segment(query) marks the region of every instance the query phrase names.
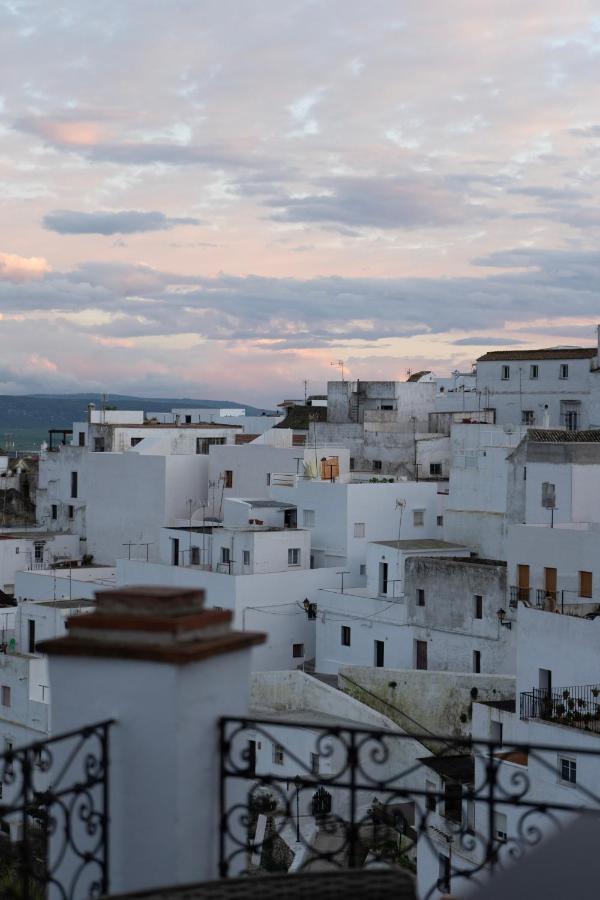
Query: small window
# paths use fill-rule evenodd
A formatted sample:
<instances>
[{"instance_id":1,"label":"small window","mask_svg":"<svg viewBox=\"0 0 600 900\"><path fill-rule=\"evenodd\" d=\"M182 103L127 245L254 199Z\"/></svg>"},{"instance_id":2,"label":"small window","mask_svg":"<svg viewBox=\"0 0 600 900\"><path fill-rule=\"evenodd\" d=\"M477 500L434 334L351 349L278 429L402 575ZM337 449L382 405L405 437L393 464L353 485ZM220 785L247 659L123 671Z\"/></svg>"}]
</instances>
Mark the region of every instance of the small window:
<instances>
[{"instance_id":1,"label":"small window","mask_svg":"<svg viewBox=\"0 0 600 900\"><path fill-rule=\"evenodd\" d=\"M200 565L200 547L192 547L190 553L190 565Z\"/></svg>"},{"instance_id":2,"label":"small window","mask_svg":"<svg viewBox=\"0 0 600 900\"><path fill-rule=\"evenodd\" d=\"M424 510L413 510L413 527L420 527L424 526L425 512Z\"/></svg>"},{"instance_id":3,"label":"small window","mask_svg":"<svg viewBox=\"0 0 600 900\"><path fill-rule=\"evenodd\" d=\"M440 854L438 860L438 881L437 886L439 891L444 894L449 894L451 890L450 865L450 861L449 857L443 854Z\"/></svg>"},{"instance_id":4,"label":"small window","mask_svg":"<svg viewBox=\"0 0 600 900\"><path fill-rule=\"evenodd\" d=\"M350 471L353 471L355 468L355 461L354 457L350 457L349 462L349 467Z\"/></svg>"},{"instance_id":5,"label":"small window","mask_svg":"<svg viewBox=\"0 0 600 900\"><path fill-rule=\"evenodd\" d=\"M501 747L503 743L503 726L501 722L492 720L490 728L490 738L497 746Z\"/></svg>"},{"instance_id":6,"label":"small window","mask_svg":"<svg viewBox=\"0 0 600 900\"><path fill-rule=\"evenodd\" d=\"M415 668L418 670L427 670L428 666L427 655L427 641L415 640Z\"/></svg>"},{"instance_id":7,"label":"small window","mask_svg":"<svg viewBox=\"0 0 600 900\"><path fill-rule=\"evenodd\" d=\"M586 571L579 571L579 596L583 598L592 598L593 593L592 588L593 584L592 579L592 572Z\"/></svg>"},{"instance_id":8,"label":"small window","mask_svg":"<svg viewBox=\"0 0 600 900\"><path fill-rule=\"evenodd\" d=\"M224 488L233 488L233 470L225 470L224 475Z\"/></svg>"},{"instance_id":9,"label":"small window","mask_svg":"<svg viewBox=\"0 0 600 900\"><path fill-rule=\"evenodd\" d=\"M436 521L438 527L443 527L444 521L444 519L443 515L438 515Z\"/></svg>"},{"instance_id":10,"label":"small window","mask_svg":"<svg viewBox=\"0 0 600 900\"><path fill-rule=\"evenodd\" d=\"M436 463L430 463L429 468L429 474L432 476L442 476L442 464L439 462Z\"/></svg>"},{"instance_id":11,"label":"small window","mask_svg":"<svg viewBox=\"0 0 600 900\"><path fill-rule=\"evenodd\" d=\"M292 647L292 652L293 658L304 658L304 643L295 643Z\"/></svg>"},{"instance_id":12,"label":"small window","mask_svg":"<svg viewBox=\"0 0 600 900\"><path fill-rule=\"evenodd\" d=\"M510 378L510 366L506 365L503 365L501 369L501 379L504 380L509 380Z\"/></svg>"},{"instance_id":13,"label":"small window","mask_svg":"<svg viewBox=\"0 0 600 900\"><path fill-rule=\"evenodd\" d=\"M69 505L68 508L68 517L69 519L73 519L74 517L74 507L73 505Z\"/></svg>"},{"instance_id":14,"label":"small window","mask_svg":"<svg viewBox=\"0 0 600 900\"><path fill-rule=\"evenodd\" d=\"M185 415L185 424L191 424L192 422L192 416L190 415Z\"/></svg>"},{"instance_id":15,"label":"small window","mask_svg":"<svg viewBox=\"0 0 600 900\"><path fill-rule=\"evenodd\" d=\"M271 485L271 473L267 473L266 478L266 485L269 486Z\"/></svg>"},{"instance_id":16,"label":"small window","mask_svg":"<svg viewBox=\"0 0 600 900\"><path fill-rule=\"evenodd\" d=\"M559 780L564 783L573 784L577 784L576 760L568 757L559 757Z\"/></svg>"},{"instance_id":17,"label":"small window","mask_svg":"<svg viewBox=\"0 0 600 900\"><path fill-rule=\"evenodd\" d=\"M78 437L78 443L80 447L84 447L85 445L85 432L79 432Z\"/></svg>"},{"instance_id":18,"label":"small window","mask_svg":"<svg viewBox=\"0 0 600 900\"><path fill-rule=\"evenodd\" d=\"M51 519L56 520L58 516L58 508L56 504L52 504L51 509Z\"/></svg>"},{"instance_id":19,"label":"small window","mask_svg":"<svg viewBox=\"0 0 600 900\"><path fill-rule=\"evenodd\" d=\"M35 653L36 635L36 623L35 619L28 619L28 652L31 654Z\"/></svg>"},{"instance_id":20,"label":"small window","mask_svg":"<svg viewBox=\"0 0 600 900\"><path fill-rule=\"evenodd\" d=\"M478 650L473 650L473 673L477 674L481 673L481 652Z\"/></svg>"},{"instance_id":21,"label":"small window","mask_svg":"<svg viewBox=\"0 0 600 900\"><path fill-rule=\"evenodd\" d=\"M39 562L43 562L44 556L44 549L45 545L44 542L34 542L34 557L35 561Z\"/></svg>"},{"instance_id":22,"label":"small window","mask_svg":"<svg viewBox=\"0 0 600 900\"><path fill-rule=\"evenodd\" d=\"M315 526L315 511L311 509L303 509L303 526L307 528Z\"/></svg>"},{"instance_id":23,"label":"small window","mask_svg":"<svg viewBox=\"0 0 600 900\"><path fill-rule=\"evenodd\" d=\"M320 759L319 754L315 753L310 753L310 762L311 774L315 775L319 775Z\"/></svg>"},{"instance_id":24,"label":"small window","mask_svg":"<svg viewBox=\"0 0 600 900\"><path fill-rule=\"evenodd\" d=\"M462 822L462 784L449 780L444 782L444 817L453 821L458 822Z\"/></svg>"},{"instance_id":25,"label":"small window","mask_svg":"<svg viewBox=\"0 0 600 900\"><path fill-rule=\"evenodd\" d=\"M2 706L11 708L11 687L4 685L1 688L1 702Z\"/></svg>"},{"instance_id":26,"label":"small window","mask_svg":"<svg viewBox=\"0 0 600 900\"><path fill-rule=\"evenodd\" d=\"M361 522L356 522L358 523L354 523L354 538L365 538L365 523Z\"/></svg>"},{"instance_id":27,"label":"small window","mask_svg":"<svg viewBox=\"0 0 600 900\"><path fill-rule=\"evenodd\" d=\"M301 552L300 548L288 548L288 566L299 566L301 558Z\"/></svg>"},{"instance_id":28,"label":"small window","mask_svg":"<svg viewBox=\"0 0 600 900\"><path fill-rule=\"evenodd\" d=\"M542 482L541 489L541 506L547 509L552 509L556 508L556 487L554 483L546 482Z\"/></svg>"},{"instance_id":29,"label":"small window","mask_svg":"<svg viewBox=\"0 0 600 900\"><path fill-rule=\"evenodd\" d=\"M226 547L221 547L221 562L224 564L230 564L230 548Z\"/></svg>"},{"instance_id":30,"label":"small window","mask_svg":"<svg viewBox=\"0 0 600 900\"><path fill-rule=\"evenodd\" d=\"M272 760L273 764L278 765L283 765L284 761L284 747L278 743L274 743L272 750Z\"/></svg>"},{"instance_id":31,"label":"small window","mask_svg":"<svg viewBox=\"0 0 600 900\"><path fill-rule=\"evenodd\" d=\"M565 380L563 379L568 379L569 375L569 368L568 364L561 364L560 367L560 376L559 374L560 379Z\"/></svg>"},{"instance_id":32,"label":"small window","mask_svg":"<svg viewBox=\"0 0 600 900\"><path fill-rule=\"evenodd\" d=\"M78 474L75 470L75 472L71 472L71 498L77 498L78 494Z\"/></svg>"},{"instance_id":33,"label":"small window","mask_svg":"<svg viewBox=\"0 0 600 900\"><path fill-rule=\"evenodd\" d=\"M341 626L341 646L351 646L351 628L348 626Z\"/></svg>"},{"instance_id":34,"label":"small window","mask_svg":"<svg viewBox=\"0 0 600 900\"><path fill-rule=\"evenodd\" d=\"M381 471L382 467L382 461L380 460L373 460L372 465L373 470L376 471Z\"/></svg>"},{"instance_id":35,"label":"small window","mask_svg":"<svg viewBox=\"0 0 600 900\"><path fill-rule=\"evenodd\" d=\"M425 590L419 587L416 592L417 598L417 606L424 607L425 605Z\"/></svg>"},{"instance_id":36,"label":"small window","mask_svg":"<svg viewBox=\"0 0 600 900\"><path fill-rule=\"evenodd\" d=\"M133 447L137 446L144 439L141 437L131 437L130 442L130 446Z\"/></svg>"},{"instance_id":37,"label":"small window","mask_svg":"<svg viewBox=\"0 0 600 900\"><path fill-rule=\"evenodd\" d=\"M522 410L522 425L530 427L535 424L535 415L533 410Z\"/></svg>"},{"instance_id":38,"label":"small window","mask_svg":"<svg viewBox=\"0 0 600 900\"><path fill-rule=\"evenodd\" d=\"M105 448L105 442L104 437L94 437L94 452L104 452Z\"/></svg>"},{"instance_id":39,"label":"small window","mask_svg":"<svg viewBox=\"0 0 600 900\"><path fill-rule=\"evenodd\" d=\"M474 597L474 619L483 619L483 596L475 594Z\"/></svg>"},{"instance_id":40,"label":"small window","mask_svg":"<svg viewBox=\"0 0 600 900\"><path fill-rule=\"evenodd\" d=\"M248 550L244 550L243 553L243 565L245 566L249 566L250 564L250 551Z\"/></svg>"},{"instance_id":41,"label":"small window","mask_svg":"<svg viewBox=\"0 0 600 900\"><path fill-rule=\"evenodd\" d=\"M362 576L366 576L366 564L360 564L359 573Z\"/></svg>"},{"instance_id":42,"label":"small window","mask_svg":"<svg viewBox=\"0 0 600 900\"><path fill-rule=\"evenodd\" d=\"M494 815L494 831L496 840L503 843L507 842L507 817L505 813L495 812Z\"/></svg>"},{"instance_id":43,"label":"small window","mask_svg":"<svg viewBox=\"0 0 600 900\"><path fill-rule=\"evenodd\" d=\"M530 366L530 371L529 376L531 380L537 380L539 376L539 367L537 364L533 364L531 365Z\"/></svg>"}]
</instances>

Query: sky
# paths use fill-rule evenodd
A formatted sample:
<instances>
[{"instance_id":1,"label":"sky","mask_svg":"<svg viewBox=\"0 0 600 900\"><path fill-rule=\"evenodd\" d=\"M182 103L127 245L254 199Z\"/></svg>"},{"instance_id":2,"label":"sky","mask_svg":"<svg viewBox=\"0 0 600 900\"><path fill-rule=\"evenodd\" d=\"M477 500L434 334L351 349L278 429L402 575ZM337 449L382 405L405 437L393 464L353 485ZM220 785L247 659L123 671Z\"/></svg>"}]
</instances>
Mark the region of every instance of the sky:
<instances>
[{"instance_id":1,"label":"sky","mask_svg":"<svg viewBox=\"0 0 600 900\"><path fill-rule=\"evenodd\" d=\"M0 392L110 392L223 399L270 406L284 398L322 391L341 371L350 379L405 379L410 371L430 369L441 375L463 370L488 349L593 344L600 315L600 3L577 0L176 0L0 0Z\"/></svg>"}]
</instances>

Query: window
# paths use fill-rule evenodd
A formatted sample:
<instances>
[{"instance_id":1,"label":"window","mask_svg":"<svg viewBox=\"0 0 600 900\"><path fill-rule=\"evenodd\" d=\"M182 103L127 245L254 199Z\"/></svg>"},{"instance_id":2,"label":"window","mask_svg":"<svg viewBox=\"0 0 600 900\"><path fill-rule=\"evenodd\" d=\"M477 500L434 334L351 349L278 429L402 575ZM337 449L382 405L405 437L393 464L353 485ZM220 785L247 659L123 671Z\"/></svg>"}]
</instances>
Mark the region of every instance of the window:
<instances>
[{"instance_id":1,"label":"window","mask_svg":"<svg viewBox=\"0 0 600 900\"><path fill-rule=\"evenodd\" d=\"M71 472L71 498L77 498L78 494L78 472Z\"/></svg>"},{"instance_id":2,"label":"window","mask_svg":"<svg viewBox=\"0 0 600 900\"><path fill-rule=\"evenodd\" d=\"M293 658L304 658L304 643L295 643L292 647L292 652Z\"/></svg>"},{"instance_id":3,"label":"window","mask_svg":"<svg viewBox=\"0 0 600 900\"><path fill-rule=\"evenodd\" d=\"M555 484L548 482L543 482L541 486L541 504L543 508L552 509L556 507L556 491Z\"/></svg>"},{"instance_id":4,"label":"window","mask_svg":"<svg viewBox=\"0 0 600 900\"><path fill-rule=\"evenodd\" d=\"M85 432L79 432L78 437L78 443L80 447L86 446L85 445Z\"/></svg>"},{"instance_id":5,"label":"window","mask_svg":"<svg viewBox=\"0 0 600 900\"><path fill-rule=\"evenodd\" d=\"M104 437L94 437L94 452L104 452L105 448L105 442Z\"/></svg>"},{"instance_id":6,"label":"window","mask_svg":"<svg viewBox=\"0 0 600 900\"><path fill-rule=\"evenodd\" d=\"M51 519L56 520L58 516L58 508L56 504L52 504L51 509Z\"/></svg>"},{"instance_id":7,"label":"window","mask_svg":"<svg viewBox=\"0 0 600 900\"><path fill-rule=\"evenodd\" d=\"M190 551L190 565L200 565L200 547L192 547Z\"/></svg>"},{"instance_id":8,"label":"window","mask_svg":"<svg viewBox=\"0 0 600 900\"><path fill-rule=\"evenodd\" d=\"M505 813L495 812L494 817L494 832L496 840L497 840L503 843L507 841L507 817Z\"/></svg>"},{"instance_id":9,"label":"window","mask_svg":"<svg viewBox=\"0 0 600 900\"><path fill-rule=\"evenodd\" d=\"M573 784L577 784L576 760L568 757L559 757L559 780L564 783Z\"/></svg>"},{"instance_id":10,"label":"window","mask_svg":"<svg viewBox=\"0 0 600 900\"><path fill-rule=\"evenodd\" d=\"M224 475L224 488L233 488L233 470L225 470Z\"/></svg>"},{"instance_id":11,"label":"window","mask_svg":"<svg viewBox=\"0 0 600 900\"><path fill-rule=\"evenodd\" d=\"M355 467L355 461L354 457L350 457L349 462L349 467L350 471L353 471Z\"/></svg>"},{"instance_id":12,"label":"window","mask_svg":"<svg viewBox=\"0 0 600 900\"><path fill-rule=\"evenodd\" d=\"M417 606L424 607L425 605L425 590L421 588L417 588L416 594L417 596Z\"/></svg>"},{"instance_id":13,"label":"window","mask_svg":"<svg viewBox=\"0 0 600 900\"><path fill-rule=\"evenodd\" d=\"M221 562L225 564L229 564L230 562L230 548L226 547L221 547Z\"/></svg>"},{"instance_id":14,"label":"window","mask_svg":"<svg viewBox=\"0 0 600 900\"><path fill-rule=\"evenodd\" d=\"M273 764L278 765L283 765L284 761L284 750L283 746L274 742L272 750L272 760Z\"/></svg>"},{"instance_id":15,"label":"window","mask_svg":"<svg viewBox=\"0 0 600 900\"><path fill-rule=\"evenodd\" d=\"M209 454L209 447L215 445L222 445L226 443L226 439L223 437L210 437L204 438L198 437L196 440L196 454L205 455Z\"/></svg>"},{"instance_id":16,"label":"window","mask_svg":"<svg viewBox=\"0 0 600 900\"><path fill-rule=\"evenodd\" d=\"M430 463L429 468L429 474L432 476L442 476L442 464L438 462L436 463Z\"/></svg>"},{"instance_id":17,"label":"window","mask_svg":"<svg viewBox=\"0 0 600 900\"><path fill-rule=\"evenodd\" d=\"M382 467L382 463L381 460L373 460L372 465L374 471L381 471Z\"/></svg>"},{"instance_id":18,"label":"window","mask_svg":"<svg viewBox=\"0 0 600 900\"><path fill-rule=\"evenodd\" d=\"M143 439L142 437L132 437L130 440L130 446L133 447L137 446Z\"/></svg>"},{"instance_id":19,"label":"window","mask_svg":"<svg viewBox=\"0 0 600 900\"><path fill-rule=\"evenodd\" d=\"M348 626L341 626L341 646L351 646L351 628Z\"/></svg>"},{"instance_id":20,"label":"window","mask_svg":"<svg viewBox=\"0 0 600 900\"><path fill-rule=\"evenodd\" d=\"M35 636L36 624L35 619L28 619L28 652L31 654L35 653L36 634Z\"/></svg>"},{"instance_id":21,"label":"window","mask_svg":"<svg viewBox=\"0 0 600 900\"><path fill-rule=\"evenodd\" d=\"M190 415L185 415L185 424L191 424L192 422L192 416Z\"/></svg>"},{"instance_id":22,"label":"window","mask_svg":"<svg viewBox=\"0 0 600 900\"><path fill-rule=\"evenodd\" d=\"M459 782L449 781L444 781L444 817L453 821L458 822L462 822L462 786Z\"/></svg>"},{"instance_id":23,"label":"window","mask_svg":"<svg viewBox=\"0 0 600 900\"><path fill-rule=\"evenodd\" d=\"M44 552L44 542L34 542L34 557L35 561L39 562L43 562Z\"/></svg>"},{"instance_id":24,"label":"window","mask_svg":"<svg viewBox=\"0 0 600 900\"><path fill-rule=\"evenodd\" d=\"M303 526L307 528L315 526L315 511L311 509L303 509Z\"/></svg>"},{"instance_id":25,"label":"window","mask_svg":"<svg viewBox=\"0 0 600 900\"><path fill-rule=\"evenodd\" d=\"M426 780L426 793L425 806L428 811L436 811L436 787L435 783L429 780Z\"/></svg>"},{"instance_id":26,"label":"window","mask_svg":"<svg viewBox=\"0 0 600 900\"><path fill-rule=\"evenodd\" d=\"M539 376L539 366L536 364L532 364L531 366L530 364L530 369L529 376L531 380L537 380Z\"/></svg>"},{"instance_id":27,"label":"window","mask_svg":"<svg viewBox=\"0 0 600 900\"><path fill-rule=\"evenodd\" d=\"M583 598L592 598L592 572L586 571L579 571L579 596Z\"/></svg>"},{"instance_id":28,"label":"window","mask_svg":"<svg viewBox=\"0 0 600 900\"><path fill-rule=\"evenodd\" d=\"M73 505L69 505L68 508L68 517L69 519L73 519L74 517L74 507Z\"/></svg>"},{"instance_id":29,"label":"window","mask_svg":"<svg viewBox=\"0 0 600 900\"><path fill-rule=\"evenodd\" d=\"M243 565L245 566L249 566L250 564L250 551L248 550L244 550L243 553Z\"/></svg>"},{"instance_id":30,"label":"window","mask_svg":"<svg viewBox=\"0 0 600 900\"><path fill-rule=\"evenodd\" d=\"M481 652L478 650L473 650L473 673L477 674L481 673Z\"/></svg>"},{"instance_id":31,"label":"window","mask_svg":"<svg viewBox=\"0 0 600 900\"><path fill-rule=\"evenodd\" d=\"M2 706L7 707L11 707L11 687L4 685L1 688L1 702Z\"/></svg>"},{"instance_id":32,"label":"window","mask_svg":"<svg viewBox=\"0 0 600 900\"><path fill-rule=\"evenodd\" d=\"M413 510L413 527L420 527L424 526L425 510Z\"/></svg>"},{"instance_id":33,"label":"window","mask_svg":"<svg viewBox=\"0 0 600 900\"><path fill-rule=\"evenodd\" d=\"M267 473L266 478L266 485L269 486L271 485L271 473Z\"/></svg>"},{"instance_id":34,"label":"window","mask_svg":"<svg viewBox=\"0 0 600 900\"><path fill-rule=\"evenodd\" d=\"M477 595L477 593L474 597L474 619L483 619L483 599L482 595Z\"/></svg>"},{"instance_id":35,"label":"window","mask_svg":"<svg viewBox=\"0 0 600 900\"><path fill-rule=\"evenodd\" d=\"M366 564L360 564L359 573L361 576L365 576L366 574Z\"/></svg>"},{"instance_id":36,"label":"window","mask_svg":"<svg viewBox=\"0 0 600 900\"><path fill-rule=\"evenodd\" d=\"M569 376L569 368L568 364L561 364L560 367L560 371L559 375L560 379L567 379Z\"/></svg>"},{"instance_id":37,"label":"window","mask_svg":"<svg viewBox=\"0 0 600 900\"><path fill-rule=\"evenodd\" d=\"M500 747L502 746L503 740L503 726L501 722L492 720L490 728L490 739Z\"/></svg>"},{"instance_id":38,"label":"window","mask_svg":"<svg viewBox=\"0 0 600 900\"><path fill-rule=\"evenodd\" d=\"M299 566L301 558L301 552L300 548L288 548L288 566Z\"/></svg>"},{"instance_id":39,"label":"window","mask_svg":"<svg viewBox=\"0 0 600 900\"><path fill-rule=\"evenodd\" d=\"M361 522L356 522L358 523L354 523L354 538L365 538L365 523Z\"/></svg>"},{"instance_id":40,"label":"window","mask_svg":"<svg viewBox=\"0 0 600 900\"><path fill-rule=\"evenodd\" d=\"M466 800L466 832L470 834L475 834L475 802L472 800Z\"/></svg>"},{"instance_id":41,"label":"window","mask_svg":"<svg viewBox=\"0 0 600 900\"><path fill-rule=\"evenodd\" d=\"M310 760L311 774L315 775L319 775L319 771L320 759L319 754L311 752L310 756Z\"/></svg>"},{"instance_id":42,"label":"window","mask_svg":"<svg viewBox=\"0 0 600 900\"><path fill-rule=\"evenodd\" d=\"M501 369L501 379L504 380L509 380L510 378L510 366L506 365L503 365Z\"/></svg>"},{"instance_id":43,"label":"window","mask_svg":"<svg viewBox=\"0 0 600 900\"><path fill-rule=\"evenodd\" d=\"M533 426L535 423L535 415L533 410L523 410L521 418L522 418L522 425L527 426Z\"/></svg>"},{"instance_id":44,"label":"window","mask_svg":"<svg viewBox=\"0 0 600 900\"><path fill-rule=\"evenodd\" d=\"M438 858L438 881L437 886L439 891L445 894L449 894L451 889L450 868L450 862L449 857L441 853Z\"/></svg>"},{"instance_id":45,"label":"window","mask_svg":"<svg viewBox=\"0 0 600 900\"><path fill-rule=\"evenodd\" d=\"M438 515L436 521L437 526L439 527L443 527L444 522L444 518L443 515Z\"/></svg>"}]
</instances>

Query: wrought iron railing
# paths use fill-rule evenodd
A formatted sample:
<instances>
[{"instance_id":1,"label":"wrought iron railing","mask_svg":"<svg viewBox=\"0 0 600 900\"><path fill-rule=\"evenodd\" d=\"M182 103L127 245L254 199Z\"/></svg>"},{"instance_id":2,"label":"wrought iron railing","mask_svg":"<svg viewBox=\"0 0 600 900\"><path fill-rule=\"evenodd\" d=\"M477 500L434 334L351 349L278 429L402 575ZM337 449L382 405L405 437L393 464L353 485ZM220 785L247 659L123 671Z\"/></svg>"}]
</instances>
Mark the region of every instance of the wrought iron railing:
<instances>
[{"instance_id":1,"label":"wrought iron railing","mask_svg":"<svg viewBox=\"0 0 600 900\"><path fill-rule=\"evenodd\" d=\"M600 734L600 684L574 686L554 688L550 690L542 689L534 689L530 692L522 692L520 698L520 713L522 719L540 719Z\"/></svg>"},{"instance_id":2,"label":"wrought iron railing","mask_svg":"<svg viewBox=\"0 0 600 900\"><path fill-rule=\"evenodd\" d=\"M578 814L600 815L597 772L584 758L594 757L600 768L600 747L572 748L549 745L513 744L464 738L411 734L273 720L226 718L220 724L221 767L220 876L267 871L296 871L330 867L353 868L385 863L416 871L419 900L439 897L439 891L459 896L468 885L481 884ZM577 780L576 759L582 759ZM549 783L554 785L552 797L547 794Z\"/></svg>"},{"instance_id":3,"label":"wrought iron railing","mask_svg":"<svg viewBox=\"0 0 600 900\"><path fill-rule=\"evenodd\" d=\"M509 601L512 608L516 608L519 600L528 604L530 597L531 589L527 587L514 586L510 586L510 597Z\"/></svg>"},{"instance_id":4,"label":"wrought iron railing","mask_svg":"<svg viewBox=\"0 0 600 900\"><path fill-rule=\"evenodd\" d=\"M49 891L56 900L81 900L106 894L109 889L108 867L109 855L108 829L109 815L109 731L112 721L106 721L20 748L9 749L0 756L0 897L18 900L43 900Z\"/></svg>"},{"instance_id":5,"label":"wrought iron railing","mask_svg":"<svg viewBox=\"0 0 600 900\"><path fill-rule=\"evenodd\" d=\"M544 608L549 608L552 612L556 607L557 601L559 596L558 592L554 590L540 589L536 589L536 606Z\"/></svg>"}]
</instances>

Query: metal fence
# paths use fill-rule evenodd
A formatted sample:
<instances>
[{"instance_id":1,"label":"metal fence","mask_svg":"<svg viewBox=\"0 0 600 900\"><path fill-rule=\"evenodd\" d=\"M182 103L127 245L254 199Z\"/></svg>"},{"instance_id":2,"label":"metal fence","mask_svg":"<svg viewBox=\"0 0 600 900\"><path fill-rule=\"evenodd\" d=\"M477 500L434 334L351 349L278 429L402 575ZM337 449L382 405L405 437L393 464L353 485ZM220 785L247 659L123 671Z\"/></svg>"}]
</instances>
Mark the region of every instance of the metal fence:
<instances>
[{"instance_id":1,"label":"metal fence","mask_svg":"<svg viewBox=\"0 0 600 900\"><path fill-rule=\"evenodd\" d=\"M425 900L451 892L459 897L468 885L483 884L577 814L600 815L600 749L514 744L426 734L420 735L275 720L225 718L220 723L221 776L220 871L222 877L271 871L290 871L392 865L416 872L418 897ZM555 785L562 778L569 780L565 787L548 796L548 783ZM561 751L569 762L563 772ZM579 777L572 763L579 758Z\"/></svg>"},{"instance_id":2,"label":"metal fence","mask_svg":"<svg viewBox=\"0 0 600 900\"><path fill-rule=\"evenodd\" d=\"M539 719L600 734L600 684L574 686L553 688L549 690L543 689L534 689L530 692L523 692L520 696L520 713L522 719Z\"/></svg>"},{"instance_id":3,"label":"metal fence","mask_svg":"<svg viewBox=\"0 0 600 900\"><path fill-rule=\"evenodd\" d=\"M6 750L0 757L0 897L22 900L43 900L50 889L52 897L62 900L76 900L104 895L109 889L108 869L109 775L109 731L112 721L106 721L24 747Z\"/></svg>"}]
</instances>

